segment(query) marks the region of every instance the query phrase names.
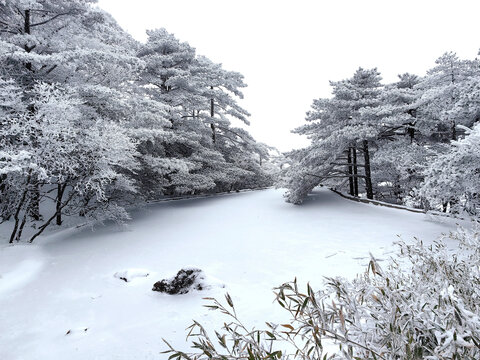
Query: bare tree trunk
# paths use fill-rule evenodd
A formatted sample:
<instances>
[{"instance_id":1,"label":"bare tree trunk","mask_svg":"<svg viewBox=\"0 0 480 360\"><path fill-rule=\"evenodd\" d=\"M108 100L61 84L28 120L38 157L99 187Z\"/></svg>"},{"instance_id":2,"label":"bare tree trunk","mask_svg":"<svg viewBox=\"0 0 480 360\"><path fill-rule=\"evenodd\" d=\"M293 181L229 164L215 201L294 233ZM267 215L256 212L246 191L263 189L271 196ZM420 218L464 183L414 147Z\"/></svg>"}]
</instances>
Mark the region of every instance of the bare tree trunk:
<instances>
[{"instance_id":1,"label":"bare tree trunk","mask_svg":"<svg viewBox=\"0 0 480 360\"><path fill-rule=\"evenodd\" d=\"M353 167L353 171L354 179L353 177L354 189L354 196L359 196L358 183L358 176L357 157L357 151L355 146L353 147L352 148Z\"/></svg>"},{"instance_id":2,"label":"bare tree trunk","mask_svg":"<svg viewBox=\"0 0 480 360\"><path fill-rule=\"evenodd\" d=\"M16 237L17 232L19 225L19 216L24 204L28 193L28 189L31 179L31 174L29 174L25 185L25 189L19 202L17 206L17 208L14 215L14 219L15 223L14 224L14 228L12 231L10 238L9 243L13 243L13 242Z\"/></svg>"},{"instance_id":3,"label":"bare tree trunk","mask_svg":"<svg viewBox=\"0 0 480 360\"><path fill-rule=\"evenodd\" d=\"M214 146L216 143L216 130L214 122L214 100L212 97L211 102L211 107L210 112L212 124L211 122L212 137L212 139ZM211 86L211 90L213 90L213 86Z\"/></svg>"},{"instance_id":4,"label":"bare tree trunk","mask_svg":"<svg viewBox=\"0 0 480 360\"><path fill-rule=\"evenodd\" d=\"M36 221L40 220L39 202L40 196L37 179L29 177L31 181L29 181L32 185L30 200L28 206L28 213L31 218ZM31 11L28 9L24 11L24 30L23 28L25 34L31 34ZM24 48L27 53L31 52L35 46L30 46L25 43ZM26 62L25 66L29 71L34 72L31 62ZM28 111L33 114L36 111L33 105L28 105ZM29 86L33 86L33 78L29 85ZM33 143L36 143L35 138Z\"/></svg>"},{"instance_id":5,"label":"bare tree trunk","mask_svg":"<svg viewBox=\"0 0 480 360\"><path fill-rule=\"evenodd\" d=\"M39 208L40 198L40 194L38 182L34 179L31 185L31 194L28 209L29 216L35 221L37 221L41 220L41 217Z\"/></svg>"},{"instance_id":6,"label":"bare tree trunk","mask_svg":"<svg viewBox=\"0 0 480 360\"><path fill-rule=\"evenodd\" d=\"M412 144L415 137L415 129L412 123L409 124L408 133L410 137L410 141Z\"/></svg>"},{"instance_id":7,"label":"bare tree trunk","mask_svg":"<svg viewBox=\"0 0 480 360\"><path fill-rule=\"evenodd\" d=\"M415 127L416 121L415 121L408 123L408 125L407 132L410 137L410 141L412 144L415 137ZM407 111L408 114L414 118L416 118L416 109L411 109Z\"/></svg>"},{"instance_id":8,"label":"bare tree trunk","mask_svg":"<svg viewBox=\"0 0 480 360\"><path fill-rule=\"evenodd\" d=\"M456 125L454 118L452 121L452 140L456 141L457 140ZM455 84L456 81L453 69L453 65L454 64L450 63L451 69L451 83L454 84ZM452 107L455 103L455 97L453 91L452 94L451 99L452 103Z\"/></svg>"},{"instance_id":9,"label":"bare tree trunk","mask_svg":"<svg viewBox=\"0 0 480 360\"><path fill-rule=\"evenodd\" d=\"M352 160L352 148L349 147L347 151L347 161L349 165L348 164L349 181L350 195L355 196L354 185L353 173Z\"/></svg>"},{"instance_id":10,"label":"bare tree trunk","mask_svg":"<svg viewBox=\"0 0 480 360\"><path fill-rule=\"evenodd\" d=\"M16 237L16 236L19 225L19 215L22 208L23 207L28 190L25 190L19 203L17 207L16 211L14 215L14 227L10 236L9 244L10 243L11 245Z\"/></svg>"},{"instance_id":11,"label":"bare tree trunk","mask_svg":"<svg viewBox=\"0 0 480 360\"><path fill-rule=\"evenodd\" d=\"M452 123L452 129L451 127L452 133L452 140L456 141L457 139L457 137L456 124L454 120Z\"/></svg>"},{"instance_id":12,"label":"bare tree trunk","mask_svg":"<svg viewBox=\"0 0 480 360\"><path fill-rule=\"evenodd\" d=\"M88 211L88 205L92 196L91 195L91 194L86 193L83 200L83 207L79 212L79 216L84 217L85 217Z\"/></svg>"},{"instance_id":13,"label":"bare tree trunk","mask_svg":"<svg viewBox=\"0 0 480 360\"><path fill-rule=\"evenodd\" d=\"M21 238L26 221L27 217L27 212L25 212L23 217L22 220L20 227L19 226L18 232L16 236L16 241L19 242Z\"/></svg>"},{"instance_id":14,"label":"bare tree trunk","mask_svg":"<svg viewBox=\"0 0 480 360\"><path fill-rule=\"evenodd\" d=\"M29 10L25 10L24 13L24 33L30 35L31 33L31 11ZM27 53L31 52L35 46L29 46L25 43L24 48ZM28 71L33 71L32 62L28 62L25 65Z\"/></svg>"},{"instance_id":15,"label":"bare tree trunk","mask_svg":"<svg viewBox=\"0 0 480 360\"><path fill-rule=\"evenodd\" d=\"M31 11L28 9L29 10L25 10L24 15L24 31L26 34L30 34L31 32L30 24L31 22Z\"/></svg>"},{"instance_id":16,"label":"bare tree trunk","mask_svg":"<svg viewBox=\"0 0 480 360\"><path fill-rule=\"evenodd\" d=\"M373 199L373 191L371 177L370 159L369 154L368 140L364 140L363 143L364 158L365 164L365 184L367 196L368 199Z\"/></svg>"},{"instance_id":17,"label":"bare tree trunk","mask_svg":"<svg viewBox=\"0 0 480 360\"><path fill-rule=\"evenodd\" d=\"M60 226L62 223L62 215L61 208L63 195L66 187L66 183L62 185L63 184L59 183L57 185L57 189L56 208L56 225Z\"/></svg>"},{"instance_id":18,"label":"bare tree trunk","mask_svg":"<svg viewBox=\"0 0 480 360\"><path fill-rule=\"evenodd\" d=\"M216 129L215 124L212 123L211 126L212 134L212 138L213 144L216 144Z\"/></svg>"},{"instance_id":19,"label":"bare tree trunk","mask_svg":"<svg viewBox=\"0 0 480 360\"><path fill-rule=\"evenodd\" d=\"M73 197L76 191L72 191L67 199L60 207L43 225L39 227L37 232L33 235L29 241L31 243L40 235L43 233L43 232L50 224L56 217L58 212L62 210L69 203Z\"/></svg>"},{"instance_id":20,"label":"bare tree trunk","mask_svg":"<svg viewBox=\"0 0 480 360\"><path fill-rule=\"evenodd\" d=\"M2 174L1 176L0 174L0 205L3 201L2 202L5 191L6 188L5 181L7 177L6 174ZM7 215L8 217L11 215Z\"/></svg>"}]
</instances>

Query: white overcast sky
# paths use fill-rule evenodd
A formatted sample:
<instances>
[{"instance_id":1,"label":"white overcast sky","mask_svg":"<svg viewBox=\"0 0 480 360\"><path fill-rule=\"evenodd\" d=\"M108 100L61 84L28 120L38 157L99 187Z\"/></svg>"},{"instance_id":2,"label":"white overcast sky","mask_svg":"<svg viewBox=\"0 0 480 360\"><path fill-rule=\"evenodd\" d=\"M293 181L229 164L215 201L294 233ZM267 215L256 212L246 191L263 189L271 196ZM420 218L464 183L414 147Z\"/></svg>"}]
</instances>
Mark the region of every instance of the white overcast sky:
<instances>
[{"instance_id":1,"label":"white overcast sky","mask_svg":"<svg viewBox=\"0 0 480 360\"><path fill-rule=\"evenodd\" d=\"M252 115L249 131L259 140L284 151L303 146L308 143L301 136L290 134L290 130L304 123L304 116L313 99L330 95L329 80L340 80L350 77L358 67L378 67L386 83L395 81L397 74L408 72L423 75L445 51L455 51L461 58L475 58L480 47L480 1L381 0L327 0L299 0L293 1L271 0L100 0L98 5L113 15L120 25L140 41L146 40L145 30L163 27L197 49L197 53L208 57L215 62L222 63L225 69L242 72L249 87L245 91L245 99L241 103Z\"/></svg>"}]
</instances>

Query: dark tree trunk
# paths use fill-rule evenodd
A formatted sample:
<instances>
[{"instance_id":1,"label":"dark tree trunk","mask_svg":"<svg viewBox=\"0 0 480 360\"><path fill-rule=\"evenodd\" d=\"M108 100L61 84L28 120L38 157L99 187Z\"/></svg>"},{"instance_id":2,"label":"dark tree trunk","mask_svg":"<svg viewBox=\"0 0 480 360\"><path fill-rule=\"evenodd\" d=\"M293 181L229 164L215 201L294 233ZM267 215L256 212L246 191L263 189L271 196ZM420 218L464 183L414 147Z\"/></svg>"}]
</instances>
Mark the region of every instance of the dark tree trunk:
<instances>
[{"instance_id":1,"label":"dark tree trunk","mask_svg":"<svg viewBox=\"0 0 480 360\"><path fill-rule=\"evenodd\" d=\"M457 140L456 125L455 120L452 120L452 140L456 141ZM452 69L451 76L451 83L454 84L455 84L456 81L453 69L453 65L451 63L451 71ZM452 103L453 104L455 104L455 97L453 92L451 97Z\"/></svg>"},{"instance_id":2,"label":"dark tree trunk","mask_svg":"<svg viewBox=\"0 0 480 360\"><path fill-rule=\"evenodd\" d=\"M21 198L14 215L14 227L11 234L9 242L10 244L13 243L16 237L18 228L19 226L19 218L20 212L25 202L26 195L29 191L25 190Z\"/></svg>"},{"instance_id":3,"label":"dark tree trunk","mask_svg":"<svg viewBox=\"0 0 480 360\"><path fill-rule=\"evenodd\" d=\"M416 121L413 121L409 123L408 122L407 133L410 137L410 140L412 144L415 137L415 127ZM416 119L417 115L417 110L415 109L411 109L406 112L409 114L409 115Z\"/></svg>"},{"instance_id":4,"label":"dark tree trunk","mask_svg":"<svg viewBox=\"0 0 480 360\"><path fill-rule=\"evenodd\" d=\"M31 191L30 200L28 206L28 214L32 219L36 221L40 220L39 201L40 195L37 181L34 177L31 182ZM24 10L24 34L31 34L31 10ZM29 53L33 50L34 46L30 46L25 43L24 48L27 53ZM32 63L28 62L24 65L29 71L33 71ZM28 107L28 111L33 114L35 111L33 104ZM30 86L33 86L33 82L31 82ZM33 142L35 146L35 138Z\"/></svg>"},{"instance_id":5,"label":"dark tree trunk","mask_svg":"<svg viewBox=\"0 0 480 360\"><path fill-rule=\"evenodd\" d=\"M216 143L216 131L215 124L212 123L211 125L212 135L212 140L215 145Z\"/></svg>"},{"instance_id":6,"label":"dark tree trunk","mask_svg":"<svg viewBox=\"0 0 480 360\"><path fill-rule=\"evenodd\" d=\"M31 189L31 193L29 205L28 210L29 215L34 221L38 221L41 220L40 209L39 211L40 196L39 185L35 178L32 182Z\"/></svg>"},{"instance_id":7,"label":"dark tree trunk","mask_svg":"<svg viewBox=\"0 0 480 360\"><path fill-rule=\"evenodd\" d=\"M358 183L358 176L357 157L357 151L355 146L353 147L352 148L353 167L353 171L354 179L353 177L354 189L354 196L359 196Z\"/></svg>"},{"instance_id":8,"label":"dark tree trunk","mask_svg":"<svg viewBox=\"0 0 480 360\"><path fill-rule=\"evenodd\" d=\"M62 210L61 212L62 200L63 196L66 186L66 184L63 185L59 183L57 185L57 189L56 208L56 225L60 226L62 223Z\"/></svg>"},{"instance_id":9,"label":"dark tree trunk","mask_svg":"<svg viewBox=\"0 0 480 360\"><path fill-rule=\"evenodd\" d=\"M31 34L31 14L30 10L25 10L24 15L24 33L27 34ZM33 47L27 46L29 45L25 43L24 48L27 53L30 53L33 49ZM25 66L30 71L32 71L32 65L29 61Z\"/></svg>"},{"instance_id":10,"label":"dark tree trunk","mask_svg":"<svg viewBox=\"0 0 480 360\"><path fill-rule=\"evenodd\" d=\"M364 139L363 144L364 157L365 165L365 186L368 200L369 199L373 199L373 191L371 177L370 161L369 152L368 141Z\"/></svg>"},{"instance_id":11,"label":"dark tree trunk","mask_svg":"<svg viewBox=\"0 0 480 360\"><path fill-rule=\"evenodd\" d=\"M454 208L457 203L458 203L457 199L453 198L451 199L450 199L448 203L449 205L449 211L450 213L455 212L455 208Z\"/></svg>"},{"instance_id":12,"label":"dark tree trunk","mask_svg":"<svg viewBox=\"0 0 480 360\"><path fill-rule=\"evenodd\" d=\"M349 165L348 164L349 181L350 195L354 196L355 194L354 189L354 185L352 161L352 148L348 148L347 155L347 161Z\"/></svg>"},{"instance_id":13,"label":"dark tree trunk","mask_svg":"<svg viewBox=\"0 0 480 360\"><path fill-rule=\"evenodd\" d=\"M36 238L42 234L45 229L49 226L52 221L56 218L58 211L61 211L64 207L68 205L68 204L72 199L76 191L72 191L64 203L62 203L59 209L57 209L56 213L51 216L44 224L39 227L37 232L30 238L29 242L32 243Z\"/></svg>"},{"instance_id":14,"label":"dark tree trunk","mask_svg":"<svg viewBox=\"0 0 480 360\"><path fill-rule=\"evenodd\" d=\"M30 10L25 10L24 17L24 32L27 34L31 34L31 30L30 26L31 22L31 14Z\"/></svg>"},{"instance_id":15,"label":"dark tree trunk","mask_svg":"<svg viewBox=\"0 0 480 360\"><path fill-rule=\"evenodd\" d=\"M14 224L14 228L12 231L10 238L9 243L13 243L14 239L16 238L17 232L19 225L19 216L27 197L29 184L30 184L31 176L29 173L25 186L25 189L19 202L17 205L17 208L14 215L14 219L15 223Z\"/></svg>"},{"instance_id":16,"label":"dark tree trunk","mask_svg":"<svg viewBox=\"0 0 480 360\"><path fill-rule=\"evenodd\" d=\"M20 226L17 233L16 237L16 241L19 242L21 238L25 224L26 224L27 214L26 212L25 212Z\"/></svg>"},{"instance_id":17,"label":"dark tree trunk","mask_svg":"<svg viewBox=\"0 0 480 360\"><path fill-rule=\"evenodd\" d=\"M84 217L85 217L88 211L88 205L92 196L91 195L87 193L88 194L85 194L83 201L83 206L80 210L79 212L79 216Z\"/></svg>"},{"instance_id":18,"label":"dark tree trunk","mask_svg":"<svg viewBox=\"0 0 480 360\"><path fill-rule=\"evenodd\" d=\"M213 144L216 144L216 130L214 122L214 100L212 97L211 101L210 112L211 118L212 124L211 122L212 138ZM211 86L211 90L213 90L213 86Z\"/></svg>"},{"instance_id":19,"label":"dark tree trunk","mask_svg":"<svg viewBox=\"0 0 480 360\"><path fill-rule=\"evenodd\" d=\"M408 134L409 134L411 143L413 143L413 141L415 137L415 130L414 125L413 123L409 123Z\"/></svg>"},{"instance_id":20,"label":"dark tree trunk","mask_svg":"<svg viewBox=\"0 0 480 360\"><path fill-rule=\"evenodd\" d=\"M452 140L456 141L457 140L457 136L456 125L454 121L452 123L452 129L451 127L452 133Z\"/></svg>"},{"instance_id":21,"label":"dark tree trunk","mask_svg":"<svg viewBox=\"0 0 480 360\"><path fill-rule=\"evenodd\" d=\"M0 174L0 205L2 202L3 194L4 194L6 186L5 185L5 181L7 177L6 174L2 174L1 176Z\"/></svg>"}]
</instances>

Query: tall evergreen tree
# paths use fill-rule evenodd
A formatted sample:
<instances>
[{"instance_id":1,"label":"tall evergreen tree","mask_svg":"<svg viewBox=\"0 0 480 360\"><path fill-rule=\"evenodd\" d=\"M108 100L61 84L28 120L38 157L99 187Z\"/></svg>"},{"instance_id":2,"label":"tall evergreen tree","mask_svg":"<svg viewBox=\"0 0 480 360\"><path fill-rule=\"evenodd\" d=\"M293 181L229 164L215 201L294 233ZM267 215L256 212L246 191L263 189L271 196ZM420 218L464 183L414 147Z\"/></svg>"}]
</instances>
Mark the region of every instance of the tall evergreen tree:
<instances>
[{"instance_id":1,"label":"tall evergreen tree","mask_svg":"<svg viewBox=\"0 0 480 360\"><path fill-rule=\"evenodd\" d=\"M296 159L297 163L288 170L290 177L288 188L287 199L295 204L301 202L311 189L320 183L341 188L348 182L351 190L355 196L355 184L359 178L364 179L365 191L368 198L373 198L373 187L371 179L370 156L370 142L375 141L381 129L380 125L376 120L365 115L361 110L378 106L381 87L380 75L376 69L367 70L359 68L352 78L336 82L331 82L333 97L329 99L322 99L314 101L312 109L307 115L308 124L295 130L296 133L307 135L312 141L312 145L305 149L291 153L292 158ZM358 159L357 152L362 155L364 161L353 163L353 159ZM358 171L359 167L363 168L363 175Z\"/></svg>"}]
</instances>

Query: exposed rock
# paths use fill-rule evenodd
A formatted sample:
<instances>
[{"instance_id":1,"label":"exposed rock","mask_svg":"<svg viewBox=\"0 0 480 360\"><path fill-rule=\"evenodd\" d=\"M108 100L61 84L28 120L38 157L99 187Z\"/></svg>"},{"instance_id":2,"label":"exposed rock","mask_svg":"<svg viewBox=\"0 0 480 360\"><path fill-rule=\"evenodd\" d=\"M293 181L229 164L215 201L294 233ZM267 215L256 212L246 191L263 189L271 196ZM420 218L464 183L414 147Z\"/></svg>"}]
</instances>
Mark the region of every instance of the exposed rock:
<instances>
[{"instance_id":1,"label":"exposed rock","mask_svg":"<svg viewBox=\"0 0 480 360\"><path fill-rule=\"evenodd\" d=\"M205 276L202 270L194 268L188 268L186 269L182 269L178 272L176 276L170 279L164 279L155 283L152 290L162 292L173 295L178 294L186 294L192 290L196 290L200 291L204 290L209 287L204 284Z\"/></svg>"}]
</instances>

